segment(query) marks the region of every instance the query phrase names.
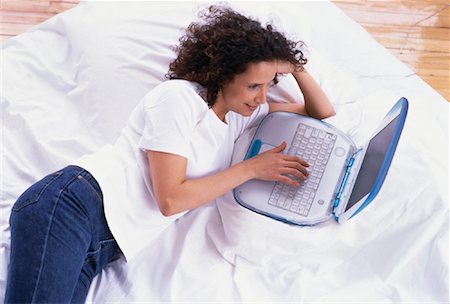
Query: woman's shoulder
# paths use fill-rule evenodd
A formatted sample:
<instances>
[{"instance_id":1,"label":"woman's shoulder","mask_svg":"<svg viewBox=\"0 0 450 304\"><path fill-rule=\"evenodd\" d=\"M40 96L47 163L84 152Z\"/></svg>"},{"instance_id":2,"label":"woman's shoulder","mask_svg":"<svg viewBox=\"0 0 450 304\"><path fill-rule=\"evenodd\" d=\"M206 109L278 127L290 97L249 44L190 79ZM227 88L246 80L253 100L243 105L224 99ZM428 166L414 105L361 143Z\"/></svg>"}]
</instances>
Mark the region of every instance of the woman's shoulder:
<instances>
[{"instance_id":1,"label":"woman's shoulder","mask_svg":"<svg viewBox=\"0 0 450 304\"><path fill-rule=\"evenodd\" d=\"M177 93L185 91L186 92L190 92L194 93L198 95L200 86L197 83L181 79L172 79L163 82L157 85L152 91L158 91L161 93L167 92L168 93Z\"/></svg>"},{"instance_id":2,"label":"woman's shoulder","mask_svg":"<svg viewBox=\"0 0 450 304\"><path fill-rule=\"evenodd\" d=\"M202 112L208 108L206 103L200 95L201 88L197 83L179 79L174 79L165 81L159 84L145 96L144 105L147 109L149 107L162 106L174 109L190 109L190 111L198 112L198 111Z\"/></svg>"}]
</instances>

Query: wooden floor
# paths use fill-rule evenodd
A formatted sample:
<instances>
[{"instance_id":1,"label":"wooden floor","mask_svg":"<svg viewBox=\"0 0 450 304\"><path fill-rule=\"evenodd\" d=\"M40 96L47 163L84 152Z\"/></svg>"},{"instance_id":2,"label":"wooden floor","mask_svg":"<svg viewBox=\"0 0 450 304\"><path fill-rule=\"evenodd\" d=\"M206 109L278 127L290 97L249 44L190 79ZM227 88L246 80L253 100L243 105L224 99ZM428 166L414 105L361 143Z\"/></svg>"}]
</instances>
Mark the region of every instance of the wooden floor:
<instances>
[{"instance_id":1,"label":"wooden floor","mask_svg":"<svg viewBox=\"0 0 450 304\"><path fill-rule=\"evenodd\" d=\"M406 64L448 101L450 100L450 15L449 0L331 0L350 17L361 25L379 42L386 47L389 51ZM0 0L0 39L3 40L20 33L60 12L75 6L80 0Z\"/></svg>"},{"instance_id":2,"label":"wooden floor","mask_svg":"<svg viewBox=\"0 0 450 304\"><path fill-rule=\"evenodd\" d=\"M380 43L399 59L407 65L431 86L441 94L448 102L450 98L450 0L444 0L334 0L333 2L339 7L350 17L361 25Z\"/></svg>"}]
</instances>

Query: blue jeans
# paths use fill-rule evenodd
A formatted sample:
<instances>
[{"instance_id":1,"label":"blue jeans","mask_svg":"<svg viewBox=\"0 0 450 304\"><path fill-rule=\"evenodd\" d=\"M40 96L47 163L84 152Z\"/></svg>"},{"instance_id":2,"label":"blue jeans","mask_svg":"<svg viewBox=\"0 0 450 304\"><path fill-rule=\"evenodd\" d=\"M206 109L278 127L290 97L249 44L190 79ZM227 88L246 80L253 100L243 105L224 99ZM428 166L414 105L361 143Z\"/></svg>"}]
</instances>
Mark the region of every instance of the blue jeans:
<instances>
[{"instance_id":1,"label":"blue jeans","mask_svg":"<svg viewBox=\"0 0 450 304\"><path fill-rule=\"evenodd\" d=\"M104 214L102 193L100 187L90 173L80 167L70 166L51 174L34 184L20 196L13 207L10 219L11 233L11 250L5 299L5 303L79 303L85 301L92 279L110 262L120 257L121 252L108 227Z\"/></svg>"}]
</instances>

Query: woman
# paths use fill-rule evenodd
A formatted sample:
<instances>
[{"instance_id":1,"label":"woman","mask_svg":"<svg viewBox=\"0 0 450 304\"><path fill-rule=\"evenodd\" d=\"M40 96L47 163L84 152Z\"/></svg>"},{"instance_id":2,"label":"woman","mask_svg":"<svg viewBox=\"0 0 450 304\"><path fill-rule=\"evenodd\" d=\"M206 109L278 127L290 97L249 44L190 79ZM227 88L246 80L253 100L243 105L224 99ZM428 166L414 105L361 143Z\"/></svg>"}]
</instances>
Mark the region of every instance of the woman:
<instances>
[{"instance_id":1,"label":"woman","mask_svg":"<svg viewBox=\"0 0 450 304\"><path fill-rule=\"evenodd\" d=\"M96 153L82 157L72 165L47 176L33 185L21 195L13 207L11 218L11 253L5 302L84 302L92 280L107 264L123 255L125 259L130 260L172 222L187 211L207 203L237 186L253 178L298 185L297 181L288 177L307 178L307 163L299 158L281 154L287 144L282 143L277 147L250 159L229 167L234 142L245 129L258 123L268 112L282 110L300 113L322 119L335 114L326 96L303 67L306 62L300 49L300 44L287 39L270 25L263 27L260 23L221 6L212 6L203 16L203 23L192 23L180 42L177 59L171 63L167 81L161 84L147 94L133 112L126 126L115 144L106 146ZM305 104L266 104L266 95L271 85L277 83L277 74L293 74L304 95Z\"/></svg>"}]
</instances>

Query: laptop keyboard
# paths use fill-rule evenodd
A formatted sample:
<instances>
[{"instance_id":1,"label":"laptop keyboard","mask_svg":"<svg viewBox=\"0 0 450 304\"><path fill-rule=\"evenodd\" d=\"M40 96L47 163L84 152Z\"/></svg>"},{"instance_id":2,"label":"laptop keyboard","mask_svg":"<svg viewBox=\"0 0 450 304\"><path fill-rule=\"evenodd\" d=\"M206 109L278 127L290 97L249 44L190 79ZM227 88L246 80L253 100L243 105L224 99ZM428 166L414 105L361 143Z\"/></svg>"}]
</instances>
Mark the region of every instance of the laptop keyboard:
<instances>
[{"instance_id":1,"label":"laptop keyboard","mask_svg":"<svg viewBox=\"0 0 450 304\"><path fill-rule=\"evenodd\" d=\"M306 180L297 187L287 185L283 183L277 182L273 189L268 202L269 204L304 216L308 215L319 185L321 179L330 155L337 137L336 135L300 123L295 134L288 153L290 155L296 155L306 161L309 165L308 169L309 175Z\"/></svg>"}]
</instances>

